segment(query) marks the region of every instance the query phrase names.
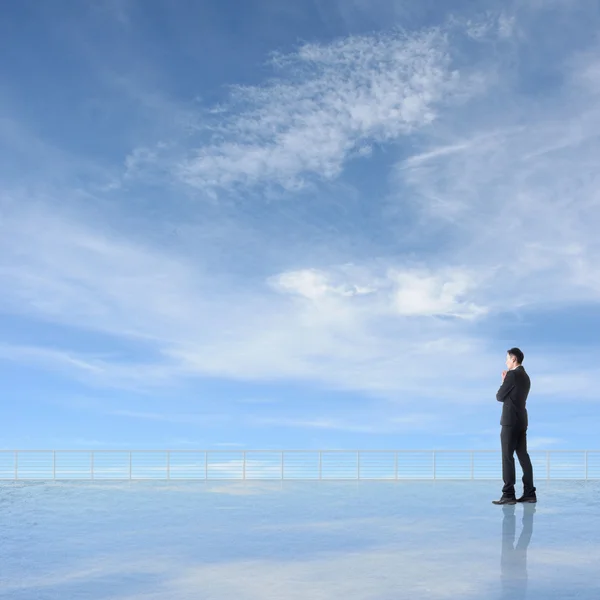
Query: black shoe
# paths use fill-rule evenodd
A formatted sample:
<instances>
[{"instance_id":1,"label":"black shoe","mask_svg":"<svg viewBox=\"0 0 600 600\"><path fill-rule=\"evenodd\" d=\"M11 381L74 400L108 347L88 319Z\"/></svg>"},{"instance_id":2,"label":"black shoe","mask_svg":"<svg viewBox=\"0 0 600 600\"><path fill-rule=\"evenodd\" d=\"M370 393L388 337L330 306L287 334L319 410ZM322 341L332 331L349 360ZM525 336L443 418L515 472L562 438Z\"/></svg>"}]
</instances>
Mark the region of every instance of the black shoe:
<instances>
[{"instance_id":1,"label":"black shoe","mask_svg":"<svg viewBox=\"0 0 600 600\"><path fill-rule=\"evenodd\" d=\"M501 497L501 499L499 500L492 501L493 504L498 505L513 505L517 503L517 500L513 497Z\"/></svg>"},{"instance_id":2,"label":"black shoe","mask_svg":"<svg viewBox=\"0 0 600 600\"><path fill-rule=\"evenodd\" d=\"M516 502L523 503L535 503L537 502L537 498L535 494L528 496L523 496L517 499Z\"/></svg>"}]
</instances>

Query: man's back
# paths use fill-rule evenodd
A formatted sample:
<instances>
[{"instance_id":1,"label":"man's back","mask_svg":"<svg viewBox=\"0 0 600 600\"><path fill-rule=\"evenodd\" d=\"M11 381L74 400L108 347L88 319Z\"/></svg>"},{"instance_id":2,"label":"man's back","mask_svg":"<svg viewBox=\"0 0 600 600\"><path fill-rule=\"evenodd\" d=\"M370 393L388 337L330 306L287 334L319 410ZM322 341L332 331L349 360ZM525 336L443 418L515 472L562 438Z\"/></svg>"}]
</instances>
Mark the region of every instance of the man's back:
<instances>
[{"instance_id":1,"label":"man's back","mask_svg":"<svg viewBox=\"0 0 600 600\"><path fill-rule=\"evenodd\" d=\"M503 403L503 407L500 425L505 426L518 426L525 429L528 427L528 416L526 406L526 402L530 389L530 378L522 365L521 365L507 373L503 383L497 394L497 400Z\"/></svg>"}]
</instances>

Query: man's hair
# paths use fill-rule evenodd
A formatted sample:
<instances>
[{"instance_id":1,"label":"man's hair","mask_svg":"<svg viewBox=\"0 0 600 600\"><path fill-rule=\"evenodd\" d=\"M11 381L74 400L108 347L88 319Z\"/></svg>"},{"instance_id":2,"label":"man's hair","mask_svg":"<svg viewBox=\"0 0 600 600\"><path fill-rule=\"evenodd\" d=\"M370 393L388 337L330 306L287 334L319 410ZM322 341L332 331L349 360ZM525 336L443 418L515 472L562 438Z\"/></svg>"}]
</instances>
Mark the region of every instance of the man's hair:
<instances>
[{"instance_id":1,"label":"man's hair","mask_svg":"<svg viewBox=\"0 0 600 600\"><path fill-rule=\"evenodd\" d=\"M515 347L508 350L507 353L512 356L516 359L518 364L521 365L524 359L524 355L522 351L518 348Z\"/></svg>"}]
</instances>

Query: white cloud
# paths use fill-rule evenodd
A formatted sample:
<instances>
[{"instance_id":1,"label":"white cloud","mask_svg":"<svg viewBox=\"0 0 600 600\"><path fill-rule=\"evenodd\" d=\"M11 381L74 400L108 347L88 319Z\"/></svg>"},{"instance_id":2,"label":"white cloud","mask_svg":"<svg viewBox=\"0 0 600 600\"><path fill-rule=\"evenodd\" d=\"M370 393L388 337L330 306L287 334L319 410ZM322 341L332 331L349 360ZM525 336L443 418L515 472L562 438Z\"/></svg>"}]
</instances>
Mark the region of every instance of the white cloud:
<instances>
[{"instance_id":1,"label":"white cloud","mask_svg":"<svg viewBox=\"0 0 600 600\"><path fill-rule=\"evenodd\" d=\"M476 280L474 275L461 268L446 268L436 272L426 269L389 267L386 272L380 273L363 268L356 268L351 265L345 265L329 271L312 269L286 272L271 278L269 282L274 288L283 292L295 293L316 303L339 300L356 296L368 295L372 297L361 301L361 307L366 302L373 317L379 312L407 316L447 316L471 318L483 315L487 312L486 308L464 300L485 278L479 274L480 281ZM337 311L350 304L341 302L335 305Z\"/></svg>"},{"instance_id":2,"label":"white cloud","mask_svg":"<svg viewBox=\"0 0 600 600\"><path fill-rule=\"evenodd\" d=\"M102 366L92 361L87 361L71 353L47 348L29 347L2 344L0 347L0 358L13 361L20 362L36 363L47 366L54 369L59 368L66 368L70 371L74 369L83 371L87 373L100 373L102 370Z\"/></svg>"},{"instance_id":3,"label":"white cloud","mask_svg":"<svg viewBox=\"0 0 600 600\"><path fill-rule=\"evenodd\" d=\"M596 383L600 374L600 370L591 365L585 368L577 367L570 369L568 378L562 372L549 372L545 370L537 374L535 380L535 388L536 394L539 394L551 401L573 401L576 397L578 401L592 400L597 402L598 396L596 389ZM585 356L581 358L585 361Z\"/></svg>"},{"instance_id":4,"label":"white cloud","mask_svg":"<svg viewBox=\"0 0 600 600\"><path fill-rule=\"evenodd\" d=\"M172 386L174 377L184 375L178 365L161 362L149 363L120 361L118 356L100 356L95 353L84 353L45 347L23 346L12 344L1 344L0 349L0 359L16 363L23 363L57 373L62 373L72 378L86 383L132 390L155 389L161 386Z\"/></svg>"},{"instance_id":5,"label":"white cloud","mask_svg":"<svg viewBox=\"0 0 600 600\"><path fill-rule=\"evenodd\" d=\"M380 435L389 434L411 433L424 432L430 433L443 427L443 419L431 413L418 412L396 415L389 409L383 414L378 410L372 409L352 420L331 416L326 416L309 419L288 417L252 417L248 418L248 424L265 426L308 429L316 429Z\"/></svg>"},{"instance_id":6,"label":"white cloud","mask_svg":"<svg viewBox=\"0 0 600 600\"><path fill-rule=\"evenodd\" d=\"M498 22L498 33L501 38L507 38L511 36L515 30L516 20L514 16L510 16L504 13L499 16Z\"/></svg>"},{"instance_id":7,"label":"white cloud","mask_svg":"<svg viewBox=\"0 0 600 600\"><path fill-rule=\"evenodd\" d=\"M138 420L145 420L171 423L205 425L221 421L227 420L227 415L192 413L177 413L173 412L165 413L137 411L124 409L118 409L116 410L108 410L104 413L110 416L128 418Z\"/></svg>"},{"instance_id":8,"label":"white cloud","mask_svg":"<svg viewBox=\"0 0 600 600\"><path fill-rule=\"evenodd\" d=\"M157 248L153 249L113 232L107 224L85 222L80 218L51 213L49 209L29 207L25 209L9 209L0 226L0 247L2 254L0 261L0 276L6 293L0 297L0 306L11 311L33 313L61 322L109 332L119 335L153 338L172 335L172 328L180 318L187 320L199 307L197 299L193 305L185 304L197 293L195 286L199 274L182 260L167 256ZM150 315L154 315L155 322L151 332L143 321Z\"/></svg>"},{"instance_id":9,"label":"white cloud","mask_svg":"<svg viewBox=\"0 0 600 600\"><path fill-rule=\"evenodd\" d=\"M466 35L478 41L489 39L495 40L509 38L513 35L515 28L515 17L505 12L496 10L497 11L488 11L483 15L479 15L475 18L462 18L453 16L449 19L452 24L465 26L466 31Z\"/></svg>"},{"instance_id":10,"label":"white cloud","mask_svg":"<svg viewBox=\"0 0 600 600\"><path fill-rule=\"evenodd\" d=\"M565 93L538 115L530 114L528 126L500 128L499 123L508 119L490 113L485 126L463 123L444 132L444 144L425 147L399 166L397 184L411 190L432 232L441 230L448 241L444 252L457 263L465 265L472 273L488 274L485 306L493 311L505 308L562 306L599 300L598 269L600 250L595 232L600 224L598 170L590 157L599 149L600 113L589 95ZM525 107L515 111L515 120Z\"/></svg>"},{"instance_id":11,"label":"white cloud","mask_svg":"<svg viewBox=\"0 0 600 600\"><path fill-rule=\"evenodd\" d=\"M362 424L346 422L342 420L329 418L305 419L300 419L277 417L255 417L250 420L250 423L257 425L278 427L305 428L313 429L336 430L359 433L381 433L381 427L376 425L372 426Z\"/></svg>"},{"instance_id":12,"label":"white cloud","mask_svg":"<svg viewBox=\"0 0 600 600\"><path fill-rule=\"evenodd\" d=\"M1 353L5 360L15 360L70 373L89 383L142 389L196 376L214 376L245 380L307 380L338 389L357 390L402 401L425 395L463 403L479 402L498 361L491 353L491 343L463 332L461 321L483 314L486 278L461 268L416 268L412 265L345 265L280 273L250 289L223 287L205 274L201 263L193 266L188 260L125 237L114 230L108 235L98 223L94 230L70 217L30 211L20 219L16 213L6 223L0 272L5 309L73 327L81 334L92 330L115 338L140 340L156 357L142 362L135 353L83 353L61 348L45 348L4 344ZM38 230L36 252L27 242ZM467 373L462 366L467 362L478 365Z\"/></svg>"},{"instance_id":13,"label":"white cloud","mask_svg":"<svg viewBox=\"0 0 600 600\"><path fill-rule=\"evenodd\" d=\"M485 314L487 309L472 302L464 302L463 298L475 284L474 278L462 270L454 269L446 274L432 275L428 273L408 272L395 272L392 276L398 284L398 288L395 294L395 305L400 315L416 316L421 315L442 315L466 318L474 318Z\"/></svg>"},{"instance_id":14,"label":"white cloud","mask_svg":"<svg viewBox=\"0 0 600 600\"><path fill-rule=\"evenodd\" d=\"M286 292L296 293L307 298L314 300L330 295L345 296L351 296L367 294L375 292L376 288L371 284L363 284L356 282L347 282L341 281L334 283L332 280L334 274L320 270L312 269L305 269L305 270L285 272L271 278L268 281L274 288Z\"/></svg>"},{"instance_id":15,"label":"white cloud","mask_svg":"<svg viewBox=\"0 0 600 600\"><path fill-rule=\"evenodd\" d=\"M312 175L331 180L339 175L346 160L355 155L361 155L370 144L392 141L434 121L441 106L458 90L468 93L469 77L464 80L452 66L445 35L441 31L431 30L416 34L384 33L366 36L351 36L327 45L305 43L295 54L275 54L271 63L280 70L280 78L262 86L234 88L232 103L218 110L213 140L198 147L177 169L178 176L190 185L204 189L214 188L249 187L259 184L277 184L291 190L300 187Z\"/></svg>"}]
</instances>

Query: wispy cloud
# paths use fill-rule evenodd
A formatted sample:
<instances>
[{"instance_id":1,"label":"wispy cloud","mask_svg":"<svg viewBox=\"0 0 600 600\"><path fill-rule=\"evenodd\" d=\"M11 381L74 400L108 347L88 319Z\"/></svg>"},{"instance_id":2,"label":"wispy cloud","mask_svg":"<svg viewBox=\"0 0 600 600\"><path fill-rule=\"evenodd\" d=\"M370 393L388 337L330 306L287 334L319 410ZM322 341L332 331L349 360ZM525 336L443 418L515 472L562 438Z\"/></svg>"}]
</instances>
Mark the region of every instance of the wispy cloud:
<instances>
[{"instance_id":1,"label":"wispy cloud","mask_svg":"<svg viewBox=\"0 0 600 600\"><path fill-rule=\"evenodd\" d=\"M296 189L315 176L326 179L337 177L348 159L369 154L372 145L393 141L435 121L438 111L457 90L468 91L469 79L453 68L446 37L442 31L430 30L415 34L396 32L365 36L351 36L329 44L305 44L295 53L274 55L270 63L279 70L279 77L264 86L234 86L231 102L215 111L210 139L191 152L189 157L179 165L176 174L184 181L200 189L223 188L246 189L257 184L278 185L291 190Z\"/></svg>"},{"instance_id":2,"label":"wispy cloud","mask_svg":"<svg viewBox=\"0 0 600 600\"><path fill-rule=\"evenodd\" d=\"M227 420L227 415L192 413L187 414L183 413L176 413L172 412L166 413L148 412L119 409L117 410L107 410L105 414L116 417L120 417L138 420L145 420L169 423L192 424L198 424L207 425L211 423Z\"/></svg>"},{"instance_id":3,"label":"wispy cloud","mask_svg":"<svg viewBox=\"0 0 600 600\"><path fill-rule=\"evenodd\" d=\"M593 231L599 223L598 198L598 173L588 156L597 148L597 135L600 130L600 115L592 98L566 91L550 113L531 115L529 127L509 128L501 132L493 114L488 119L489 133L473 131L470 140L464 126L453 128L454 141L445 131L446 142L441 146L434 146L403 162L399 174L399 184L413 190L430 222L443 228L450 239L451 256L475 272L495 274L489 280L496 293L487 295L489 308L562 305L599 300L596 267L599 248Z\"/></svg>"},{"instance_id":4,"label":"wispy cloud","mask_svg":"<svg viewBox=\"0 0 600 600\"><path fill-rule=\"evenodd\" d=\"M498 358L493 356L492 343L463 329L462 322L485 317L490 309L505 310L489 280L496 276L495 271L477 273L476 269L417 267L411 263L403 265L351 265L279 273L256 283L252 290L221 287L185 259L97 227L95 231L73 219L54 214L52 218L29 211L22 221L15 213L6 223L3 258L0 271L6 293L1 297L6 309L76 328L80 332L97 331L116 339L136 339L155 354L154 360L143 362L135 355L119 353L84 353L66 348L31 347L5 343L0 349L2 358L59 370L89 383L134 389L170 385L175 381L197 376L214 376L245 380L308 380L339 389L352 389L399 400L427 396L446 403L451 399L463 403L478 402L488 391ZM593 376L589 357L580 377L582 394ZM540 375L540 394L559 389ZM44 232L37 236L37 253L27 243L34 230ZM318 423L313 416L305 421Z\"/></svg>"},{"instance_id":5,"label":"wispy cloud","mask_svg":"<svg viewBox=\"0 0 600 600\"><path fill-rule=\"evenodd\" d=\"M311 419L280 417L250 417L247 422L252 425L307 429L317 429L379 435L388 434L424 432L426 431L430 433L440 426L440 419L430 413L413 413L394 416L387 413L383 416L375 411L368 415L364 415L361 420L351 421L343 418L327 416Z\"/></svg>"},{"instance_id":6,"label":"wispy cloud","mask_svg":"<svg viewBox=\"0 0 600 600\"><path fill-rule=\"evenodd\" d=\"M413 271L413 267L373 269L367 267L281 273L268 278L252 292L228 288L224 300L221 285L185 259L96 226L95 230L75 218L32 211L22 214L13 210L4 222L3 255L0 272L6 293L2 299L4 309L119 338L135 339L157 352L155 361L143 363L109 354L83 354L64 349L3 346L3 357L63 369L68 367L88 379L120 385L158 385L173 378L204 374L247 379L315 378L328 383L371 390L420 388L418 370L411 368L412 377L398 378L398 369L406 368L394 356L414 352L423 356L446 352L446 346L432 343L441 337L438 323L409 321L411 316L460 316L473 311L476 304L463 298L472 282L462 271ZM453 340L455 352L468 352L472 342ZM401 319L384 333L379 323L380 319ZM420 340L410 338L410 330L421 330ZM27 242L36 231L36 249ZM395 329L404 333L396 338Z\"/></svg>"}]
</instances>

